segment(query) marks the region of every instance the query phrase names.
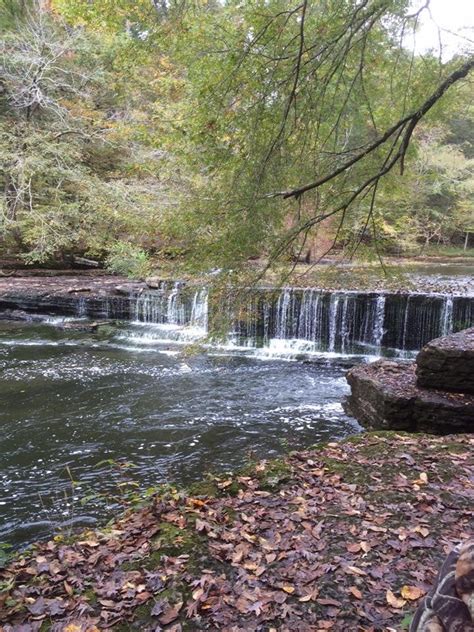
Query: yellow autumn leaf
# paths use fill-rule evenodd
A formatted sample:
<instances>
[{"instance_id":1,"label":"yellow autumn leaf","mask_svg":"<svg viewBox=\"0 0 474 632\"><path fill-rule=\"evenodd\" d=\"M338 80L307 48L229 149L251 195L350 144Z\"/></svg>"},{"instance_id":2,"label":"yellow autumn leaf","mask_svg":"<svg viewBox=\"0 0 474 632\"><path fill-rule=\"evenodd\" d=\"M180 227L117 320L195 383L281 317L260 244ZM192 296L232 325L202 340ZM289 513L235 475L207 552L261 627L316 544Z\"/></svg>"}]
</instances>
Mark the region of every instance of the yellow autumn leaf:
<instances>
[{"instance_id":1,"label":"yellow autumn leaf","mask_svg":"<svg viewBox=\"0 0 474 632\"><path fill-rule=\"evenodd\" d=\"M406 600L401 598L397 598L394 593L390 590L387 590L386 595L386 599L388 604L394 608L399 609L403 607L406 603Z\"/></svg>"},{"instance_id":2,"label":"yellow autumn leaf","mask_svg":"<svg viewBox=\"0 0 474 632\"><path fill-rule=\"evenodd\" d=\"M425 592L421 587L412 586L404 585L401 590L401 594L403 598L412 601L416 600L423 596L424 596Z\"/></svg>"},{"instance_id":3,"label":"yellow autumn leaf","mask_svg":"<svg viewBox=\"0 0 474 632\"><path fill-rule=\"evenodd\" d=\"M295 589L293 586L289 585L285 585L282 588L286 593L290 594L294 593Z\"/></svg>"}]
</instances>

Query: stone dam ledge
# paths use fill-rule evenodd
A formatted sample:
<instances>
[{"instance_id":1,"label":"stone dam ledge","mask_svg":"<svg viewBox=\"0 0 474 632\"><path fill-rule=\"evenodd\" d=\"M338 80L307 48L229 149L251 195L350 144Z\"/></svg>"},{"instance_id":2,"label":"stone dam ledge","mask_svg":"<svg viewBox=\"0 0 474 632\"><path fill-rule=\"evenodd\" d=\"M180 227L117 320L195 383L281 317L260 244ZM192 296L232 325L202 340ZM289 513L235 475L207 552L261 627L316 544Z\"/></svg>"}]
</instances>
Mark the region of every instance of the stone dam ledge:
<instances>
[{"instance_id":1,"label":"stone dam ledge","mask_svg":"<svg viewBox=\"0 0 474 632\"><path fill-rule=\"evenodd\" d=\"M368 365L359 365L347 372L347 380L351 388L351 394L346 403L346 410L365 426L372 429L401 430L416 432L426 432L443 435L453 433L474 432L474 327L463 331L433 340L423 347L414 362L379 360Z\"/></svg>"}]
</instances>

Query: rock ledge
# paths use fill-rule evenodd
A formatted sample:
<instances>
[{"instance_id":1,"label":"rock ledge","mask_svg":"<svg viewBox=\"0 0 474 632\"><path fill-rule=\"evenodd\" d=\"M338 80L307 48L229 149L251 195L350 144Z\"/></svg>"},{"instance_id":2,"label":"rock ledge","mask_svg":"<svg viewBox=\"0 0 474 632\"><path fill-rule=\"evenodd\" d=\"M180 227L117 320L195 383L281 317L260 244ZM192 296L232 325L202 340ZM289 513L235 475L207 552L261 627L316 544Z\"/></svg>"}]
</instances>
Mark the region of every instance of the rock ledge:
<instances>
[{"instance_id":1,"label":"rock ledge","mask_svg":"<svg viewBox=\"0 0 474 632\"><path fill-rule=\"evenodd\" d=\"M419 386L474 394L474 327L432 341L425 345L418 355L416 361L416 367L417 382Z\"/></svg>"},{"instance_id":2,"label":"rock ledge","mask_svg":"<svg viewBox=\"0 0 474 632\"><path fill-rule=\"evenodd\" d=\"M426 432L443 435L453 433L474 431L474 395L453 393L453 392L421 388L416 384L415 364L380 360L368 365L359 365L350 370L347 375L347 380L351 387L351 394L346 403L346 411L355 417L365 426L372 429L403 430L414 432Z\"/></svg>"}]
</instances>

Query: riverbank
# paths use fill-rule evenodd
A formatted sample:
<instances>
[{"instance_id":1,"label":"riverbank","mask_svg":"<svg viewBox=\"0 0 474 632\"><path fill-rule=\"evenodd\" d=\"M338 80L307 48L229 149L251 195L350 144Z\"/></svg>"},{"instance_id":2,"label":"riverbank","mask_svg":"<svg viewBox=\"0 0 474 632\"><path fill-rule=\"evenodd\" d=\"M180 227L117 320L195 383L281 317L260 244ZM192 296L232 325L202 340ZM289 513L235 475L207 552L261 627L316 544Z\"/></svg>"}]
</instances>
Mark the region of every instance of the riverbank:
<instances>
[{"instance_id":1,"label":"riverbank","mask_svg":"<svg viewBox=\"0 0 474 632\"><path fill-rule=\"evenodd\" d=\"M215 477L182 491L168 485L141 508L130 511L104 529L85 532L71 539L59 536L48 542L39 543L12 562L0 575L4 590L0 603L3 630L145 630L276 630L287 631L342 630L399 630L406 629L419 599L430 589L445 554L458 542L469 537L473 496L468 477L474 473L471 460L473 438L466 435L439 437L398 433L368 433L292 454L280 461L262 461L237 474Z\"/></svg>"},{"instance_id":2,"label":"riverbank","mask_svg":"<svg viewBox=\"0 0 474 632\"><path fill-rule=\"evenodd\" d=\"M277 287L287 286L303 288L316 288L329 291L343 291L436 293L474 296L474 256L453 256L385 257L382 262L358 260L344 261L338 256L325 257L317 263L309 264L298 263L293 266L265 271L266 262L262 260L249 261L244 275L239 278L243 284ZM147 285L138 279L133 280L110 273L103 269L46 269L21 266L15 267L13 263L3 266L0 260L0 294L9 288L39 287L46 291L50 289L53 293L75 290L83 286L84 291L99 295L114 293L114 285L134 286L138 289ZM152 288L156 279L172 281L176 280L177 268L174 262L163 260L155 263L155 272L151 273ZM210 273L196 276L179 274L179 278L190 285L209 285L220 278L216 270Z\"/></svg>"}]
</instances>

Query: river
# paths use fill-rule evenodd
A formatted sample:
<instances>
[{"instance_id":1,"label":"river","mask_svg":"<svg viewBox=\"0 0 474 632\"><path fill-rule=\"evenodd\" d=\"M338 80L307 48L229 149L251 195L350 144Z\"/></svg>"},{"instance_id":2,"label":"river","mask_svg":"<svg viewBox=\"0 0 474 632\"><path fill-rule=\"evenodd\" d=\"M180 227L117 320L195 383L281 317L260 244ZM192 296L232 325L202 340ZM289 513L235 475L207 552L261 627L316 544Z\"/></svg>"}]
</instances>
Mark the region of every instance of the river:
<instances>
[{"instance_id":1,"label":"river","mask_svg":"<svg viewBox=\"0 0 474 632\"><path fill-rule=\"evenodd\" d=\"M198 355L182 355L183 347L166 341L167 326L126 326L110 328L102 339L87 333L69 333L51 325L0 323L0 422L2 430L0 461L0 540L20 546L61 529L67 533L72 526L94 524L116 510L112 498L118 494L122 476L112 464L100 463L107 460L132 462L125 479L132 478L143 488L162 482L184 483L202 479L205 473L241 467L250 458L272 458L290 449L341 437L361 430L356 422L344 414L341 402L347 390L344 374L349 362L336 358L304 363L265 357L244 357L221 350ZM81 500L95 494L100 495L82 505Z\"/></svg>"},{"instance_id":2,"label":"river","mask_svg":"<svg viewBox=\"0 0 474 632\"><path fill-rule=\"evenodd\" d=\"M209 322L215 315L206 290L171 283L158 290L134 289L100 295L69 287L61 294L46 295L38 279L36 294L3 293L3 306L50 313L39 322L0 321L0 422L2 431L0 458L0 539L19 547L59 531L99 523L120 509L116 498L138 486L142 490L161 483L183 484L202 479L207 472L220 472L241 467L251 459L275 457L287 451L362 431L357 422L344 413L343 402L348 390L344 373L355 363L385 356L412 357L427 340L474 325L474 298L469 294L334 291L290 288L281 290L261 289L249 293L243 309L234 317L226 341L209 341ZM90 319L107 319L92 331L89 327Z\"/></svg>"}]
</instances>

